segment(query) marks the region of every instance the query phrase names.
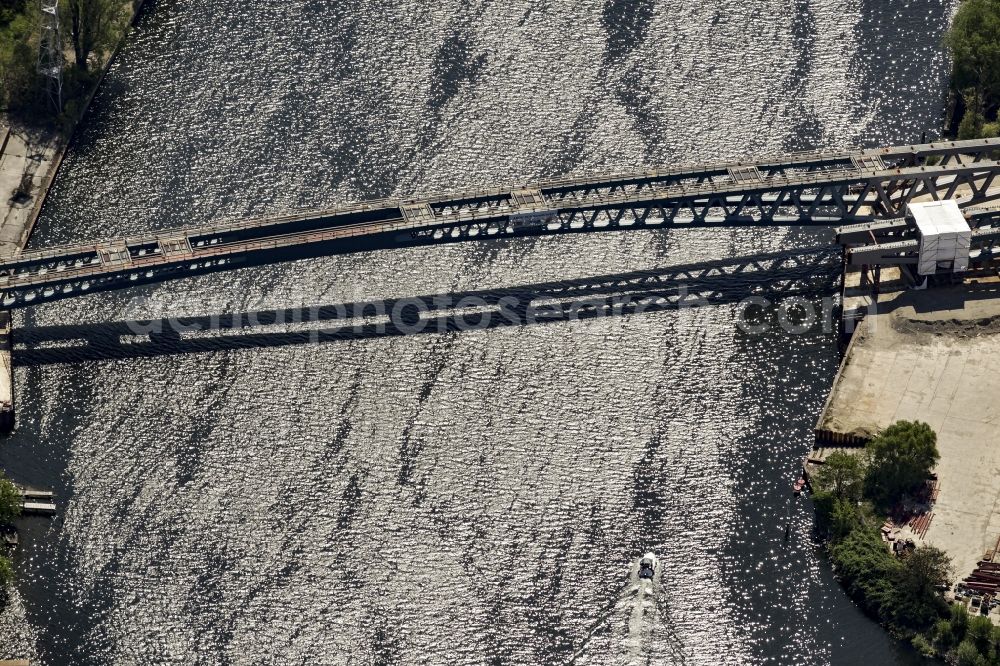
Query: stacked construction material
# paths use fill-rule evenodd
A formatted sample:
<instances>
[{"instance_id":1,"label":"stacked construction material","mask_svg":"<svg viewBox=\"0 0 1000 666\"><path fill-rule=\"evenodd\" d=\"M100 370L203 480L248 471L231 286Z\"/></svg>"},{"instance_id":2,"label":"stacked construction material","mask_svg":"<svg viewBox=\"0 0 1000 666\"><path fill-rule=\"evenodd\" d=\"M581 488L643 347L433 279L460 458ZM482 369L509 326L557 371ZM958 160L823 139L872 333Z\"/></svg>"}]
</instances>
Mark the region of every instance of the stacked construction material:
<instances>
[{"instance_id":1,"label":"stacked construction material","mask_svg":"<svg viewBox=\"0 0 1000 666\"><path fill-rule=\"evenodd\" d=\"M939 201L911 203L909 209L919 230L921 238L919 250L918 271L919 275L930 275L936 273L939 269L945 271L960 272L968 269L971 237L971 230L957 204L953 199Z\"/></svg>"},{"instance_id":2,"label":"stacked construction material","mask_svg":"<svg viewBox=\"0 0 1000 666\"><path fill-rule=\"evenodd\" d=\"M934 514L927 512L923 512L918 514L915 514L906 522L914 534L922 539L924 538L929 527Z\"/></svg>"},{"instance_id":3,"label":"stacked construction material","mask_svg":"<svg viewBox=\"0 0 1000 666\"><path fill-rule=\"evenodd\" d=\"M965 586L972 590L984 594L996 594L1000 585L1000 563L996 563L984 560L978 562L977 568L971 575L964 579Z\"/></svg>"}]
</instances>

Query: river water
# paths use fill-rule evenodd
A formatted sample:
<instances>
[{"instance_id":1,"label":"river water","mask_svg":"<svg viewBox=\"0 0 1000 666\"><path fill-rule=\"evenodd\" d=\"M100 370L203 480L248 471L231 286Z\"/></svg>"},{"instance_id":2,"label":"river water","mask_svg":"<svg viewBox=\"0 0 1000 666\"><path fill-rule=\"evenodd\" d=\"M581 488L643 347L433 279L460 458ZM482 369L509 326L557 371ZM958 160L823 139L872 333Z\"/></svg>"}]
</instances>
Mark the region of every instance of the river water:
<instances>
[{"instance_id":1,"label":"river water","mask_svg":"<svg viewBox=\"0 0 1000 666\"><path fill-rule=\"evenodd\" d=\"M227 333L205 348L174 339L134 354L119 322L133 318L224 314L432 294L456 294L636 272L821 243L818 232L754 229L641 232L464 244L298 261L37 306L19 313L18 431L0 447L0 463L18 479L58 489L60 517L25 521L18 587L0 645L48 664L757 664L913 664L913 656L852 607L811 545L809 504L788 505L789 489L838 361L833 334L819 325L797 335L775 326L750 334L736 326L736 303L569 321L409 335L349 335L311 343L293 335L252 342L253 327ZM156 0L143 11L136 32L114 64L65 161L32 241L33 247L458 186L484 186L572 172L724 160L809 148L913 142L940 125L947 66L940 42L954 3L931 0L809 0L572 2ZM635 590L634 562L649 549L658 553L661 573L653 589Z\"/></svg>"}]
</instances>

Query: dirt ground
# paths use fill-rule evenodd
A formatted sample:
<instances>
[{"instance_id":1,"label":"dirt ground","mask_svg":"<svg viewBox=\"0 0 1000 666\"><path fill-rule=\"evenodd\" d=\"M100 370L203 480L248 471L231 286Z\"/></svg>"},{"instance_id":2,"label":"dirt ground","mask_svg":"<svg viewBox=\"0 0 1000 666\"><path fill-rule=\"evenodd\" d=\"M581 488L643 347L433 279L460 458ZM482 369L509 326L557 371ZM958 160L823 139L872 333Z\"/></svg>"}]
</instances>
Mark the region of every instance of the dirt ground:
<instances>
[{"instance_id":1,"label":"dirt ground","mask_svg":"<svg viewBox=\"0 0 1000 666\"><path fill-rule=\"evenodd\" d=\"M1000 535L1000 298L1000 280L951 288L902 292L880 297L876 314L867 317L855 335L818 427L838 432L871 435L900 419L926 421L937 433L941 459L936 469L940 483L940 491L924 541L946 550L953 559L958 579L968 575L987 550L993 550Z\"/></svg>"}]
</instances>

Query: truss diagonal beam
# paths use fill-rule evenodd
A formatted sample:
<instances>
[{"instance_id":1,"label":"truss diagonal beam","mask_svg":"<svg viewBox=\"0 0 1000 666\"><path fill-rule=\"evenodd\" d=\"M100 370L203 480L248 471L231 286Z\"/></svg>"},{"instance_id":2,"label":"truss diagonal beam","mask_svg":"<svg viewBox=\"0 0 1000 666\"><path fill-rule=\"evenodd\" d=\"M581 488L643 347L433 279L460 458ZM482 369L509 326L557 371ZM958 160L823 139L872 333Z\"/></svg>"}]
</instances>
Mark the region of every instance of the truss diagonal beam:
<instances>
[{"instance_id":1,"label":"truss diagonal beam","mask_svg":"<svg viewBox=\"0 0 1000 666\"><path fill-rule=\"evenodd\" d=\"M857 151L801 153L757 162L669 169L622 175L565 177L511 188L455 192L419 199L369 201L321 211L303 212L95 243L52 248L0 261L0 286L4 308L252 264L286 260L300 256L493 238L618 230L713 226L829 225L874 222L902 217L914 197L956 197L960 206L978 206L1000 197L988 189L1000 171L1000 139L984 139Z\"/></svg>"}]
</instances>

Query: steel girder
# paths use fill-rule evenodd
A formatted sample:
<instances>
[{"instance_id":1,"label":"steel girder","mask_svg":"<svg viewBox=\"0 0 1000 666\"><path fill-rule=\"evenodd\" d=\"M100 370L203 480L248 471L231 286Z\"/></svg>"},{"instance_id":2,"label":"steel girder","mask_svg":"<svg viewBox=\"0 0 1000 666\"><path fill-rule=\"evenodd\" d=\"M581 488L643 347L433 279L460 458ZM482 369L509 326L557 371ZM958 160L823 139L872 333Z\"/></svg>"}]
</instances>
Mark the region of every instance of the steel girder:
<instances>
[{"instance_id":1,"label":"steel girder","mask_svg":"<svg viewBox=\"0 0 1000 666\"><path fill-rule=\"evenodd\" d=\"M900 218L913 198L957 198L961 206L980 205L1000 196L989 191L1000 171L1000 163L992 159L1000 148L1000 140L986 139L859 151L802 153L756 162L651 171L635 174L563 178L515 188L460 192L414 200L370 201L322 211L299 213L81 245L59 247L20 255L0 261L0 287L7 307L227 269L249 263L284 260L310 248L318 254L503 237L678 227L855 223Z\"/></svg>"},{"instance_id":2,"label":"steel girder","mask_svg":"<svg viewBox=\"0 0 1000 666\"><path fill-rule=\"evenodd\" d=\"M837 241L846 247L847 263L854 266L871 265L914 265L918 263L920 240L911 227L902 218L877 225L870 234L872 242L868 244L861 244L866 235L860 228L847 228L839 230ZM971 264L994 265L1000 260L1000 225L1000 210L984 209L974 211L966 210L973 230L970 241L970 260ZM888 230L888 234L884 235L878 232ZM857 243L851 247L851 240Z\"/></svg>"}]
</instances>

